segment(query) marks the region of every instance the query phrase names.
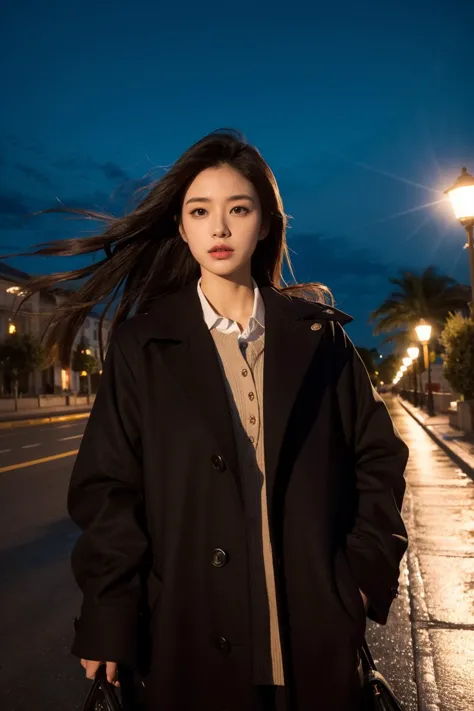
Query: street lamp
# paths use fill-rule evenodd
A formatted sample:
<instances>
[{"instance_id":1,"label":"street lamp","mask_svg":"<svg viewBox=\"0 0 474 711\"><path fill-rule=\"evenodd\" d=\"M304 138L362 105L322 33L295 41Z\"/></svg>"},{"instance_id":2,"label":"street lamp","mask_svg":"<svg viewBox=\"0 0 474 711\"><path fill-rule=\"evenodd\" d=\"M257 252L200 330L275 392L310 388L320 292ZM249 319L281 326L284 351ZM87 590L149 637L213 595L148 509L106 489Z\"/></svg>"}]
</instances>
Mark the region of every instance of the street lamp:
<instances>
[{"instance_id":1,"label":"street lamp","mask_svg":"<svg viewBox=\"0 0 474 711\"><path fill-rule=\"evenodd\" d=\"M455 216L466 229L467 237L467 247L469 254L471 285L472 298L471 299L471 310L474 314L474 177L468 173L464 166L461 174L457 179L453 186L445 192L450 198Z\"/></svg>"},{"instance_id":2,"label":"street lamp","mask_svg":"<svg viewBox=\"0 0 474 711\"><path fill-rule=\"evenodd\" d=\"M431 382L431 366L429 354L429 342L431 338L432 326L426 322L422 320L415 329L419 340L423 347L425 368L427 369L428 379L428 391L427 404L428 414L431 418L435 415L434 404Z\"/></svg>"},{"instance_id":3,"label":"street lamp","mask_svg":"<svg viewBox=\"0 0 474 711\"><path fill-rule=\"evenodd\" d=\"M407 350L408 355L411 359L413 363L414 381L414 403L415 407L418 407L418 399L417 376L417 365L419 354L419 348L415 346L410 346Z\"/></svg>"}]
</instances>

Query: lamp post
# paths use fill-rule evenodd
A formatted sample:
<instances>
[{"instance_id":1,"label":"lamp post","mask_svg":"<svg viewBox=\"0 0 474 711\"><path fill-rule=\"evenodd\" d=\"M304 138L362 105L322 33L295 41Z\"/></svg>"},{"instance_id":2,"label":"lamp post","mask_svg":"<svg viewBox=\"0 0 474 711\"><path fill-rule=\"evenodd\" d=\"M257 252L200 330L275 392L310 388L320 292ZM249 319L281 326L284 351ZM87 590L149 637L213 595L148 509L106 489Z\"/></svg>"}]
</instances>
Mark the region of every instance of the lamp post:
<instances>
[{"instance_id":1,"label":"lamp post","mask_svg":"<svg viewBox=\"0 0 474 711\"><path fill-rule=\"evenodd\" d=\"M419 355L419 348L415 346L410 346L407 350L408 355L411 359L413 363L414 383L414 406L418 408L418 399L417 376L417 363Z\"/></svg>"},{"instance_id":2,"label":"lamp post","mask_svg":"<svg viewBox=\"0 0 474 711\"><path fill-rule=\"evenodd\" d=\"M409 371L410 366L412 365L412 361L410 357L406 357L402 359L402 361L403 365L407 368L408 386L408 390L410 390L411 386L411 379Z\"/></svg>"},{"instance_id":3,"label":"lamp post","mask_svg":"<svg viewBox=\"0 0 474 711\"><path fill-rule=\"evenodd\" d=\"M467 246L469 257L471 285L471 311L474 315L474 176L468 173L466 168L463 166L461 174L457 179L453 186L444 192L449 196L454 212L455 216L465 228L467 235Z\"/></svg>"},{"instance_id":4,"label":"lamp post","mask_svg":"<svg viewBox=\"0 0 474 711\"><path fill-rule=\"evenodd\" d=\"M431 325L424 321L421 321L415 329L419 340L423 347L425 367L427 369L428 379L428 388L427 405L428 415L432 418L435 414L434 403L431 382L431 366L429 354L429 342L431 338L431 333L432 329Z\"/></svg>"}]
</instances>

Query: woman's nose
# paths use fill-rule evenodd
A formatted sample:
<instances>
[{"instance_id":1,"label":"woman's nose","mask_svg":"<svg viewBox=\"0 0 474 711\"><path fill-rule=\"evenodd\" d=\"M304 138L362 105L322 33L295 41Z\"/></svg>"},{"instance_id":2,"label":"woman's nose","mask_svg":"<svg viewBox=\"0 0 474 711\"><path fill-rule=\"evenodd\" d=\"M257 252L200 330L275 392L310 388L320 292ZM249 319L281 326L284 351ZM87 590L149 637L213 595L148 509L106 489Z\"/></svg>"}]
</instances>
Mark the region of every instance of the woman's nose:
<instances>
[{"instance_id":1,"label":"woman's nose","mask_svg":"<svg viewBox=\"0 0 474 711\"><path fill-rule=\"evenodd\" d=\"M224 238L229 236L230 232L228 228L225 224L221 223L217 224L213 227L213 236L217 238Z\"/></svg>"}]
</instances>

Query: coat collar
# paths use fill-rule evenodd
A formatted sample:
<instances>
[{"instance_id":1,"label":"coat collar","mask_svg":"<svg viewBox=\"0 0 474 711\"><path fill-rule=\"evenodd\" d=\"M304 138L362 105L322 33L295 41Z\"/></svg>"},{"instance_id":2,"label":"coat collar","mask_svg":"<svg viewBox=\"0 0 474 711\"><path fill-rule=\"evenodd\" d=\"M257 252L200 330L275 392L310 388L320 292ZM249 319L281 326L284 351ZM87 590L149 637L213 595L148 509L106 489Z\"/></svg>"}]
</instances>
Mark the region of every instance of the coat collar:
<instances>
[{"instance_id":1,"label":"coat collar","mask_svg":"<svg viewBox=\"0 0 474 711\"><path fill-rule=\"evenodd\" d=\"M158 298L146 314L141 315L137 336L143 347L151 340L158 339L177 341L185 340L195 329L200 327L203 320L202 308L197 292L197 279L176 293ZM265 306L266 317L277 314L282 319L289 319L293 321L313 320L322 324L329 322L337 322L344 326L352 321L352 317L332 306L295 297L291 297L269 286L263 286L260 290Z\"/></svg>"}]
</instances>

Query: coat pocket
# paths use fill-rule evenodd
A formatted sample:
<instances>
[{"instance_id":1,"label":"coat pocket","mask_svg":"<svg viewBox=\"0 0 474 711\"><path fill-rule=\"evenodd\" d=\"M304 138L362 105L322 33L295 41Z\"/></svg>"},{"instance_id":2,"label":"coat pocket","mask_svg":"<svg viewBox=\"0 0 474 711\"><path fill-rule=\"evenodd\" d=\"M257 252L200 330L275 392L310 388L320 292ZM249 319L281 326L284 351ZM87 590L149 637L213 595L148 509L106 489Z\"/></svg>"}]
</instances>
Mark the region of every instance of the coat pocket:
<instances>
[{"instance_id":1,"label":"coat pocket","mask_svg":"<svg viewBox=\"0 0 474 711\"><path fill-rule=\"evenodd\" d=\"M358 625L365 630L366 622L366 612L364 603L359 589L350 569L346 554L344 550L338 549L336 553L334 567L336 584L340 599L345 610Z\"/></svg>"}]
</instances>

